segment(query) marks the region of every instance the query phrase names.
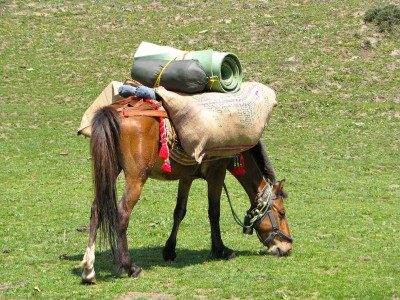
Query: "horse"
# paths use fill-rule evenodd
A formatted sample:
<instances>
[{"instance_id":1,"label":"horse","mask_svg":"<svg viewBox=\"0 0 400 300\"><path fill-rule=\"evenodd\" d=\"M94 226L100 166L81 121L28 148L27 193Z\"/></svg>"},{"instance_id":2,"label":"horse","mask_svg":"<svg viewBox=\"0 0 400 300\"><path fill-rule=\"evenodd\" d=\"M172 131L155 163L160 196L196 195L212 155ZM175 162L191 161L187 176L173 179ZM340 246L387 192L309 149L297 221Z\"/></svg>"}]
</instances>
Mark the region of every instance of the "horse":
<instances>
[{"instance_id":1,"label":"horse","mask_svg":"<svg viewBox=\"0 0 400 300\"><path fill-rule=\"evenodd\" d=\"M99 229L103 241L108 240L114 258L120 273L126 273L130 276L137 277L143 276L143 269L134 263L128 252L127 230L131 213L135 205L140 199L142 189L148 178L179 181L176 207L174 211L174 222L172 230L163 250L164 260L175 260L176 237L180 223L185 216L188 197L193 180L200 178L206 180L208 189L208 214L211 227L211 252L214 257L220 259L230 259L236 256L235 252L224 245L220 231L220 200L227 170L233 173L235 166L233 157L221 157L220 159L204 161L200 164L184 165L172 159L170 160L171 172L166 172L161 169L163 161L159 156L160 141L159 128L159 118L146 114L133 117L122 117L121 105L115 104L100 108L93 117L90 144L93 168L94 198L91 208L89 240L86 251L80 264L83 283L96 284L94 265L96 236ZM246 168L246 174L234 175L249 196L251 206L247 213L244 228L250 231L255 230L260 240L268 249L271 254L282 256L290 254L293 240L291 236L282 199L288 195L283 187L284 181L275 182L275 173L268 159L264 146L259 142L256 146L242 153ZM123 170L125 177L125 189L120 201L117 202L116 179Z\"/></svg>"}]
</instances>

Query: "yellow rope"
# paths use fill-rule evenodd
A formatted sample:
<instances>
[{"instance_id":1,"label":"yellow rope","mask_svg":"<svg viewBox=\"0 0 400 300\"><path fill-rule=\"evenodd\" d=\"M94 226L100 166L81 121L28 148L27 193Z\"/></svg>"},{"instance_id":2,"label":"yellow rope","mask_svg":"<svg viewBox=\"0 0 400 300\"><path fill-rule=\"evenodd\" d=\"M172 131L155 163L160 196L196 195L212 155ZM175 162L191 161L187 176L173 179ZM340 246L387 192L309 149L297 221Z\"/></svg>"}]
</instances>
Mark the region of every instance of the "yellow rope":
<instances>
[{"instance_id":1,"label":"yellow rope","mask_svg":"<svg viewBox=\"0 0 400 300\"><path fill-rule=\"evenodd\" d=\"M212 88L215 82L219 82L220 80L218 76L214 76L210 77L210 80L209 80L211 84L209 89L212 90Z\"/></svg>"},{"instance_id":2,"label":"yellow rope","mask_svg":"<svg viewBox=\"0 0 400 300\"><path fill-rule=\"evenodd\" d=\"M176 60L177 56L176 56L165 64L158 76L153 87L154 88L158 87L160 84L162 74L170 63Z\"/></svg>"}]
</instances>

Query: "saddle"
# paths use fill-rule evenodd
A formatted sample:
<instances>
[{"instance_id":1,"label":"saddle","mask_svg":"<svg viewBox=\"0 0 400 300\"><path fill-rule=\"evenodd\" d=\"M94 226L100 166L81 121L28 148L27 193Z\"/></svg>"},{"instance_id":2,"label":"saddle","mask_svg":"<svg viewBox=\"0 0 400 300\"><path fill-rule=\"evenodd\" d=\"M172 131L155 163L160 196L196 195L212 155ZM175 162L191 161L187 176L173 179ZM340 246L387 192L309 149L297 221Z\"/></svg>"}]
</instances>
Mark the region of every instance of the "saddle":
<instances>
[{"instance_id":1,"label":"saddle","mask_svg":"<svg viewBox=\"0 0 400 300\"><path fill-rule=\"evenodd\" d=\"M161 101L151 101L138 98L134 96L130 96L130 97L119 100L111 104L120 114L121 119L130 117L143 116L166 118L161 122L165 127L166 137L169 155L167 158L171 158L182 165L192 165L197 164L196 160L187 154L182 147L179 139L174 127L169 119L168 113L164 108ZM207 157L206 161L218 159L217 157ZM160 140L164 139L163 132L160 132Z\"/></svg>"},{"instance_id":2,"label":"saddle","mask_svg":"<svg viewBox=\"0 0 400 300\"><path fill-rule=\"evenodd\" d=\"M167 112L163 109L161 101L147 101L143 99L140 99L134 96L132 96L119 100L111 104L118 112L120 112L121 116L127 118L127 117L142 116L159 117L168 118Z\"/></svg>"}]
</instances>

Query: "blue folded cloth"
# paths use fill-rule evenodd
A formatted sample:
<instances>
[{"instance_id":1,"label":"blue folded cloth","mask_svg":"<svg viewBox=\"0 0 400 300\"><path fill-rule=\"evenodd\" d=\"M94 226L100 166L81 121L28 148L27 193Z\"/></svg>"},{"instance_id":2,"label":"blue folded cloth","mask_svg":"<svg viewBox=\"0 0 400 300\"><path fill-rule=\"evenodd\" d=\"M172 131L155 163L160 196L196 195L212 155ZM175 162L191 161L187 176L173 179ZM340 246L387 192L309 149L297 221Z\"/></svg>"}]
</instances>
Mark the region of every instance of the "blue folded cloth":
<instances>
[{"instance_id":1,"label":"blue folded cloth","mask_svg":"<svg viewBox=\"0 0 400 300\"><path fill-rule=\"evenodd\" d=\"M127 97L136 95L136 88L129 85L123 85L119 87L118 92L120 96L125 98Z\"/></svg>"},{"instance_id":2,"label":"blue folded cloth","mask_svg":"<svg viewBox=\"0 0 400 300\"><path fill-rule=\"evenodd\" d=\"M153 89L150 88L145 86L140 86L136 88L132 86L128 85L123 85L119 87L118 92L120 96L125 98L131 96L137 96L144 99L157 99L156 95Z\"/></svg>"},{"instance_id":3,"label":"blue folded cloth","mask_svg":"<svg viewBox=\"0 0 400 300\"><path fill-rule=\"evenodd\" d=\"M148 99L148 98L156 100L156 95L153 89L150 88L145 86L138 86L136 90L136 95L141 98Z\"/></svg>"}]
</instances>

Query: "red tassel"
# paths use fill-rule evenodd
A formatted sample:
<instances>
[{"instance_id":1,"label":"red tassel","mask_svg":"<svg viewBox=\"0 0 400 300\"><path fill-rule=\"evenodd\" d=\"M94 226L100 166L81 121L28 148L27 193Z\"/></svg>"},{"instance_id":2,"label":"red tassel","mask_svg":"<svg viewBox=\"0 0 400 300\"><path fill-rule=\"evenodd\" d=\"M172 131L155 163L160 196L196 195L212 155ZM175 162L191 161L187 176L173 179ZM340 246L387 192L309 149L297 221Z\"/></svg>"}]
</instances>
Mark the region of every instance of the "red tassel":
<instances>
[{"instance_id":1,"label":"red tassel","mask_svg":"<svg viewBox=\"0 0 400 300\"><path fill-rule=\"evenodd\" d=\"M241 174L239 175L243 175L246 174L245 168L245 164L243 155L241 153L240 155L240 160Z\"/></svg>"},{"instance_id":2,"label":"red tassel","mask_svg":"<svg viewBox=\"0 0 400 300\"><path fill-rule=\"evenodd\" d=\"M160 147L159 157L163 159L168 159L169 155L168 149L166 144L162 144L161 149Z\"/></svg>"},{"instance_id":3,"label":"red tassel","mask_svg":"<svg viewBox=\"0 0 400 300\"><path fill-rule=\"evenodd\" d=\"M246 174L246 172L244 168L245 166L244 162L244 158L242 154L240 154L234 157L234 167L232 171L232 173L234 176L238 176Z\"/></svg>"},{"instance_id":4,"label":"red tassel","mask_svg":"<svg viewBox=\"0 0 400 300\"><path fill-rule=\"evenodd\" d=\"M238 176L246 174L246 171L243 169L239 167L235 168L234 168L232 172L232 173L234 176Z\"/></svg>"},{"instance_id":5,"label":"red tassel","mask_svg":"<svg viewBox=\"0 0 400 300\"><path fill-rule=\"evenodd\" d=\"M172 169L171 168L170 162L167 160L162 164L161 168L162 170L168 173L171 173Z\"/></svg>"},{"instance_id":6,"label":"red tassel","mask_svg":"<svg viewBox=\"0 0 400 300\"><path fill-rule=\"evenodd\" d=\"M232 172L232 175L237 176L239 175L235 167Z\"/></svg>"},{"instance_id":7,"label":"red tassel","mask_svg":"<svg viewBox=\"0 0 400 300\"><path fill-rule=\"evenodd\" d=\"M160 135L160 142L161 146L160 148L159 157L164 160L164 162L161 167L162 170L168 173L171 173L172 171L169 159L169 152L168 145L167 132L165 120L163 117L160 117L159 127ZM156 104L158 102L157 101L149 99L147 99L143 101L145 101L152 104ZM162 108L157 106L156 110L160 110Z\"/></svg>"}]
</instances>

